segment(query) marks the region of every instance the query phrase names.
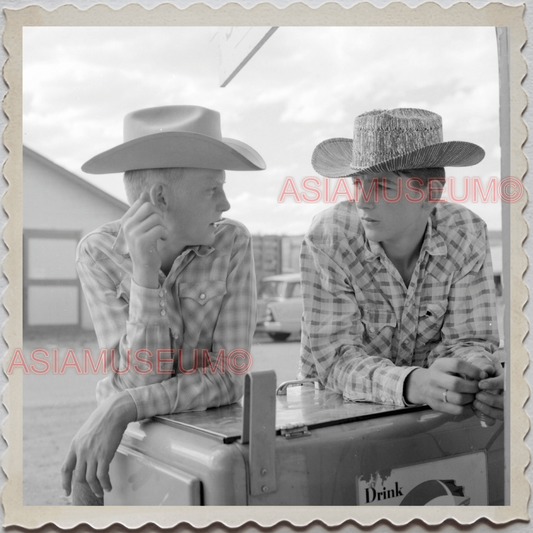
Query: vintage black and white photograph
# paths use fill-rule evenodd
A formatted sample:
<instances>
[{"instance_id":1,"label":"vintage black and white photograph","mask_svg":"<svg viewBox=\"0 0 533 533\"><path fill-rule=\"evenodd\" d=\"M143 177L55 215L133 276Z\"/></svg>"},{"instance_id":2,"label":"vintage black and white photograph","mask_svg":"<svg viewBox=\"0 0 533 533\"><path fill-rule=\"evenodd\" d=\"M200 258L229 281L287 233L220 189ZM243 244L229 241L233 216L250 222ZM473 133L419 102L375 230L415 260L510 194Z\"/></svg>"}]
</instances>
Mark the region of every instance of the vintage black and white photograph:
<instances>
[{"instance_id":1,"label":"vintage black and white photograph","mask_svg":"<svg viewBox=\"0 0 533 533\"><path fill-rule=\"evenodd\" d=\"M382 506L433 506L437 514L450 506L503 507L511 502L506 374L509 370L510 206L526 194L520 179L510 175L509 30L486 26L25 26L22 33L23 344L15 350L6 374L23 373L23 506L137 506L353 506L352 510Z\"/></svg>"}]
</instances>

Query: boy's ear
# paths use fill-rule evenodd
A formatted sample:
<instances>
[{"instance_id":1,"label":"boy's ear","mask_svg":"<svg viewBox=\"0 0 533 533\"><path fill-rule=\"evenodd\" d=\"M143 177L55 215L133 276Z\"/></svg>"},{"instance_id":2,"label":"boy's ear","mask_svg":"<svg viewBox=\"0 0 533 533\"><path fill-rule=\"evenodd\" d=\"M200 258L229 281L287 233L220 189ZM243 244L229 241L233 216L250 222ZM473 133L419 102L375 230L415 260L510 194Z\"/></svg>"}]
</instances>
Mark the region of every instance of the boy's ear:
<instances>
[{"instance_id":1,"label":"boy's ear","mask_svg":"<svg viewBox=\"0 0 533 533\"><path fill-rule=\"evenodd\" d=\"M155 207L159 208L163 212L167 210L169 205L169 188L165 183L157 182L151 186L149 193L151 202Z\"/></svg>"}]
</instances>

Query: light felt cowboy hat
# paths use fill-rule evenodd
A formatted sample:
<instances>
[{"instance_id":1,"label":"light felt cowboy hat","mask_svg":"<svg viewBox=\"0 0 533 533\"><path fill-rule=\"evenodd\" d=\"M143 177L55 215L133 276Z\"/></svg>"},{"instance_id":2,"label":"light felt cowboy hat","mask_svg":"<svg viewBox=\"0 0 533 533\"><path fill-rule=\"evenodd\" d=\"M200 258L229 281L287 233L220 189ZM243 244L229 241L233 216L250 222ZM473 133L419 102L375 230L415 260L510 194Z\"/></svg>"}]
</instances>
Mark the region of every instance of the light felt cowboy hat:
<instances>
[{"instance_id":1,"label":"light felt cowboy hat","mask_svg":"<svg viewBox=\"0 0 533 533\"><path fill-rule=\"evenodd\" d=\"M264 160L254 149L242 142L232 139L222 137L220 123L220 114L216 111L198 106L162 106L134 111L124 117L124 143L93 157L82 166L82 171L93 174L101 174L121 172L140 169L184 167L224 170L262 170L266 168Z\"/></svg>"},{"instance_id":2,"label":"light felt cowboy hat","mask_svg":"<svg viewBox=\"0 0 533 533\"><path fill-rule=\"evenodd\" d=\"M481 147L472 143L460 141L443 142L442 121L440 115L423 109L405 108L388 110L376 110L360 114L354 121L354 139L336 138L325 140L315 148L312 157L312 165L319 174L332 178L389 171L452 166L469 166L477 164L484 158L485 152Z\"/></svg>"}]
</instances>

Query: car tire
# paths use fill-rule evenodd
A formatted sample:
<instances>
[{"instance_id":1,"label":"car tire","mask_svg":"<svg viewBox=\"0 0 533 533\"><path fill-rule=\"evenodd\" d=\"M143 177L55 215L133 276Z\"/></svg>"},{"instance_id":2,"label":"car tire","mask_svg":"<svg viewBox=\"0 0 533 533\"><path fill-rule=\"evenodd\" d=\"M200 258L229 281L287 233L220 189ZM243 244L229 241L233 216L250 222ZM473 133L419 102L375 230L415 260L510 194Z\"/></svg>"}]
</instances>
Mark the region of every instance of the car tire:
<instances>
[{"instance_id":1,"label":"car tire","mask_svg":"<svg viewBox=\"0 0 533 533\"><path fill-rule=\"evenodd\" d=\"M290 333L281 333L278 332L274 333L268 333L268 334L273 340L278 341L283 341L287 340L290 336Z\"/></svg>"}]
</instances>

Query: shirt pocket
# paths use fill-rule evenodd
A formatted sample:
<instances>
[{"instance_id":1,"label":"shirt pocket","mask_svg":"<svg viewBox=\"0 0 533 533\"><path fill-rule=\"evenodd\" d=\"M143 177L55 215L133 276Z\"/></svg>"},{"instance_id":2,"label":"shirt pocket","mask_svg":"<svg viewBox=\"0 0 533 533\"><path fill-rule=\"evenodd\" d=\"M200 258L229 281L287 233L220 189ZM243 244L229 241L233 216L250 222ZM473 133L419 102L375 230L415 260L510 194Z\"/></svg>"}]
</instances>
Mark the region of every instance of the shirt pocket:
<instances>
[{"instance_id":1,"label":"shirt pocket","mask_svg":"<svg viewBox=\"0 0 533 533\"><path fill-rule=\"evenodd\" d=\"M393 311L382 309L363 309L361 320L364 328L363 335L363 342L367 355L373 356L390 357L390 349L395 329L397 325L396 317Z\"/></svg>"},{"instance_id":2,"label":"shirt pocket","mask_svg":"<svg viewBox=\"0 0 533 533\"><path fill-rule=\"evenodd\" d=\"M226 293L226 282L220 281L205 281L203 282L183 282L178 284L178 294L181 310L181 315L184 327L184 342L189 345L201 349L211 349L213 333L219 314L223 299Z\"/></svg>"},{"instance_id":3,"label":"shirt pocket","mask_svg":"<svg viewBox=\"0 0 533 533\"><path fill-rule=\"evenodd\" d=\"M426 346L440 342L442 336L441 331L447 308L447 302L433 302L420 305L419 312L417 334L417 345L426 345Z\"/></svg>"}]
</instances>

